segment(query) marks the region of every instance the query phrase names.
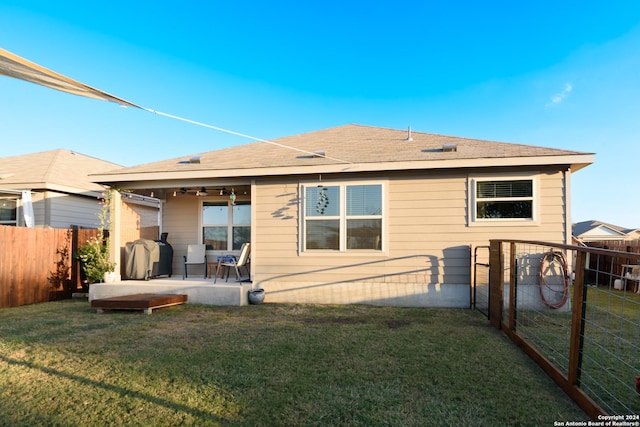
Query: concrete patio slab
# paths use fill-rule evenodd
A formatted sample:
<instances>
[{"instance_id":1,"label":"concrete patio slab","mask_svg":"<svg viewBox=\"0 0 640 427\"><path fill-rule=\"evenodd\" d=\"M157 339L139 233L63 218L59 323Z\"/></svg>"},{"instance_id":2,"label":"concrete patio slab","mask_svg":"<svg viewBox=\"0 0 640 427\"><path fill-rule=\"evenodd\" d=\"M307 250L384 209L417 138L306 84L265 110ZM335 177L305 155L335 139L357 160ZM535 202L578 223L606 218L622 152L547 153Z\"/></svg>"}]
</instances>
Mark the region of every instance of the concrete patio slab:
<instances>
[{"instance_id":1,"label":"concrete patio slab","mask_svg":"<svg viewBox=\"0 0 640 427\"><path fill-rule=\"evenodd\" d=\"M91 284L89 288L89 302L99 299L138 294L181 294L188 295L188 304L195 304L229 306L241 306L249 304L248 293L252 286L251 282L238 282L218 283L214 284L212 279L202 279L188 278L184 280L180 278L160 278L147 281L133 280L124 280L111 283L103 283Z\"/></svg>"}]
</instances>

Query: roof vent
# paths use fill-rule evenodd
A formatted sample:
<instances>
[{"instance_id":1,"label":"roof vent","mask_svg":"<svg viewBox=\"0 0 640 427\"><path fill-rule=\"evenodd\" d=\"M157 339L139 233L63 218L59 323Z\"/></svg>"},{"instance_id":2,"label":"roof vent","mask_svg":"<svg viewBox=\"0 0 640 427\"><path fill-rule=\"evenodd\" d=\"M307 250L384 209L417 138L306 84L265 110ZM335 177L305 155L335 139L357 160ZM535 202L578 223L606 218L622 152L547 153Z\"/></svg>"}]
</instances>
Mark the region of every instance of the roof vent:
<instances>
[{"instance_id":1,"label":"roof vent","mask_svg":"<svg viewBox=\"0 0 640 427\"><path fill-rule=\"evenodd\" d=\"M195 163L199 164L201 159L201 156L194 156L190 158L189 163Z\"/></svg>"},{"instance_id":2,"label":"roof vent","mask_svg":"<svg viewBox=\"0 0 640 427\"><path fill-rule=\"evenodd\" d=\"M324 150L317 150L319 151L315 151L313 155L314 158L325 158L326 156L326 151Z\"/></svg>"},{"instance_id":3,"label":"roof vent","mask_svg":"<svg viewBox=\"0 0 640 427\"><path fill-rule=\"evenodd\" d=\"M409 142L413 141L411 127L410 125L408 128L407 138L404 140Z\"/></svg>"},{"instance_id":4,"label":"roof vent","mask_svg":"<svg viewBox=\"0 0 640 427\"><path fill-rule=\"evenodd\" d=\"M442 150L444 152L457 152L457 144L455 143L445 143L444 145L443 143Z\"/></svg>"}]
</instances>

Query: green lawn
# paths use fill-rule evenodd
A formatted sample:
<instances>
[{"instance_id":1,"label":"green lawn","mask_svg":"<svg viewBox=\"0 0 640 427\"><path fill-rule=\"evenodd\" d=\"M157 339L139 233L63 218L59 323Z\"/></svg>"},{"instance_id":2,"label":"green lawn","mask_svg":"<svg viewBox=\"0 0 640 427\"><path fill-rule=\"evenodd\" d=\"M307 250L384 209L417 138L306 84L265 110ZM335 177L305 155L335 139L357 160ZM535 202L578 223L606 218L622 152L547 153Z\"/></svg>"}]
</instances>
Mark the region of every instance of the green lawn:
<instances>
[{"instance_id":1,"label":"green lawn","mask_svg":"<svg viewBox=\"0 0 640 427\"><path fill-rule=\"evenodd\" d=\"M587 302L585 312L583 347L580 386L606 413L622 415L640 413L640 400L635 389L636 376L640 374L640 295L599 287L590 286L587 290ZM571 311L542 310L530 310L520 309L517 314L516 331L559 369L567 377L569 366L571 320Z\"/></svg>"},{"instance_id":2,"label":"green lawn","mask_svg":"<svg viewBox=\"0 0 640 427\"><path fill-rule=\"evenodd\" d=\"M476 312L467 310L387 308L364 306L326 306L266 304L243 307L210 307L189 305L155 311L149 316L136 312L110 312L98 315L84 301L64 301L0 310L0 426L58 425L71 426L150 425L298 426L302 425L357 426L551 426L556 421L587 420L587 416L520 350Z\"/></svg>"}]
</instances>

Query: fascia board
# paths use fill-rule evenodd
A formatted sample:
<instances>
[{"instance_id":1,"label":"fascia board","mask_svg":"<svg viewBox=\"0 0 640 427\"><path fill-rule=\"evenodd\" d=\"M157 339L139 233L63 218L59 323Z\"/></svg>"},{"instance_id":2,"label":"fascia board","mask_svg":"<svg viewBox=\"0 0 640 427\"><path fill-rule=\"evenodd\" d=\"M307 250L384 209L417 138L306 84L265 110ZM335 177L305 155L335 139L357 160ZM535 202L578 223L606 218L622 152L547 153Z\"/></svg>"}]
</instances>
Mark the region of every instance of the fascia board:
<instances>
[{"instance_id":1,"label":"fascia board","mask_svg":"<svg viewBox=\"0 0 640 427\"><path fill-rule=\"evenodd\" d=\"M247 185L251 184L250 179L244 177L236 179L224 178L219 178L208 176L207 178L177 179L173 179L176 177L167 178L165 175L164 179L152 180L148 179L142 180L111 181L115 186L124 191L147 190L151 186L155 188L177 188L186 187L190 188L204 186L229 187Z\"/></svg>"},{"instance_id":2,"label":"fascia board","mask_svg":"<svg viewBox=\"0 0 640 427\"><path fill-rule=\"evenodd\" d=\"M102 191L88 189L47 183L21 183L19 184L14 184L6 189L21 190L29 190L34 192L51 191L89 197L97 197L101 195ZM4 187L0 185L0 190L4 190Z\"/></svg>"},{"instance_id":3,"label":"fascia board","mask_svg":"<svg viewBox=\"0 0 640 427\"><path fill-rule=\"evenodd\" d=\"M131 183L139 181L167 181L203 179L222 179L263 176L282 176L291 175L368 172L407 170L422 170L522 166L571 165L574 172L594 162L594 154L582 154L580 155L523 157L441 160L431 161L385 162L349 164L324 164L312 166L284 166L257 168L239 168L219 170L203 169L180 171L158 171L123 173L97 174L89 176L93 181L99 183Z\"/></svg>"},{"instance_id":4,"label":"fascia board","mask_svg":"<svg viewBox=\"0 0 640 427\"><path fill-rule=\"evenodd\" d=\"M97 198L101 196L104 190L91 190L72 187L60 185L47 185L46 190L54 191L76 195L80 196L93 197Z\"/></svg>"}]
</instances>

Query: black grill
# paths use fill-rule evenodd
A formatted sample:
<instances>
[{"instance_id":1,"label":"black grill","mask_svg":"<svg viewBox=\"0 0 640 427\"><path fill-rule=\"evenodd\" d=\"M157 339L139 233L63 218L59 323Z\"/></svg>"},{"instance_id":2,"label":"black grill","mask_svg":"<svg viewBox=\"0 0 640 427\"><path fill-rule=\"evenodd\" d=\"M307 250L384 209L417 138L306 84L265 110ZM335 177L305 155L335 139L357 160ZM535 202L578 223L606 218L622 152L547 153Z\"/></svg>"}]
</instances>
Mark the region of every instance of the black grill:
<instances>
[{"instance_id":1,"label":"black grill","mask_svg":"<svg viewBox=\"0 0 640 427\"><path fill-rule=\"evenodd\" d=\"M125 249L125 275L127 279L142 280L148 280L152 278L164 275L172 276L173 251L172 247L166 240L168 233L162 233L161 239L157 240L139 239L133 242L127 243Z\"/></svg>"},{"instance_id":2,"label":"black grill","mask_svg":"<svg viewBox=\"0 0 640 427\"><path fill-rule=\"evenodd\" d=\"M153 263L152 276L155 277L163 275L168 275L170 278L172 274L173 252L173 247L166 241L168 233L161 233L161 239L154 241L159 245L160 255L158 263Z\"/></svg>"}]
</instances>

